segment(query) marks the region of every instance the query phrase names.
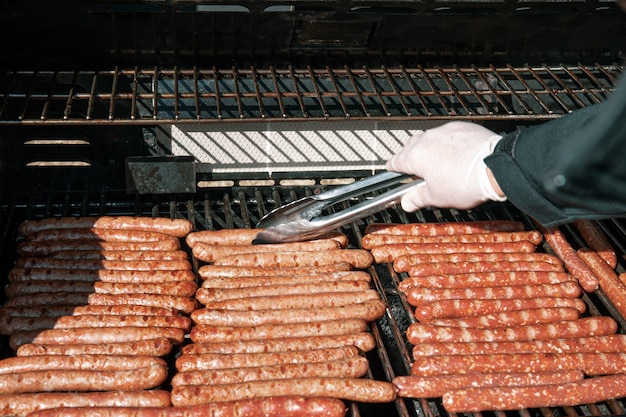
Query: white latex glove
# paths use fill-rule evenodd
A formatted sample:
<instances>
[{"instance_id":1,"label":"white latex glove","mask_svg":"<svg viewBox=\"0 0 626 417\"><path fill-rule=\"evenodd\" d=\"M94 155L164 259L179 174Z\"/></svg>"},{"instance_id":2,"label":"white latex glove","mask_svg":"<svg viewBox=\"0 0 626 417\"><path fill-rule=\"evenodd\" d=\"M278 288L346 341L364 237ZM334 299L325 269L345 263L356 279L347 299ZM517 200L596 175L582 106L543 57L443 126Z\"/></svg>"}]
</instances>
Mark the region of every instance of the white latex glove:
<instances>
[{"instance_id":1,"label":"white latex glove","mask_svg":"<svg viewBox=\"0 0 626 417\"><path fill-rule=\"evenodd\" d=\"M412 212L424 207L467 209L475 207L489 200L504 201L507 197L500 197L489 180L487 168L483 160L492 153L501 136L479 125L468 122L450 122L417 134L408 139L401 151L389 159L386 165L387 170L411 174L424 179L424 181L404 195L401 204L405 211Z\"/></svg>"}]
</instances>

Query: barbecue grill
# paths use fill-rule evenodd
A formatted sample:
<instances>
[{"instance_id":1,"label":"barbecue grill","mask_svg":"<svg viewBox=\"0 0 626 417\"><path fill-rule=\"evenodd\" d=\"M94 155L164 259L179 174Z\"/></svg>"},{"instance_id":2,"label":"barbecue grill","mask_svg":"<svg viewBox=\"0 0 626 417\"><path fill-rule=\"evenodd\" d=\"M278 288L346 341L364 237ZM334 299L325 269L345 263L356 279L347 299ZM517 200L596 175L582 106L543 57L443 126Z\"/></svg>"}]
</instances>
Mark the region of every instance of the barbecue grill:
<instances>
[{"instance_id":1,"label":"barbecue grill","mask_svg":"<svg viewBox=\"0 0 626 417\"><path fill-rule=\"evenodd\" d=\"M16 256L17 225L24 220L55 216L134 215L191 219L196 230L253 227L264 214L289 201L376 173L412 133L451 120L472 120L499 132L539 123L607 99L623 71L623 46L626 39L626 17L611 0L577 1L526 0L426 1L202 1L110 1L93 0L56 2L3 2L0 25L2 40L0 79L0 276L5 277ZM387 314L372 327L378 348L370 353L371 377L387 380L410 373L410 348L403 333L413 321L407 302L397 289L399 278L388 264L371 267L374 285L388 305ZM410 215L395 207L342 228L356 248L367 224L373 222L431 222L500 219L521 220L532 230L533 222L508 203L487 204L470 211L425 209ZM350 404L349 415L446 416L439 401L399 399L387 405ZM626 415L626 402L614 400L599 404L514 412L521 416ZM626 222L619 219L599 222L619 255L618 271L623 272L626 249ZM623 332L626 322L599 291L585 296L591 314L608 314L617 319ZM585 244L573 227L562 227L575 248ZM344 207L358 202L357 198L344 203ZM5 340L1 349L9 355Z\"/></svg>"}]
</instances>

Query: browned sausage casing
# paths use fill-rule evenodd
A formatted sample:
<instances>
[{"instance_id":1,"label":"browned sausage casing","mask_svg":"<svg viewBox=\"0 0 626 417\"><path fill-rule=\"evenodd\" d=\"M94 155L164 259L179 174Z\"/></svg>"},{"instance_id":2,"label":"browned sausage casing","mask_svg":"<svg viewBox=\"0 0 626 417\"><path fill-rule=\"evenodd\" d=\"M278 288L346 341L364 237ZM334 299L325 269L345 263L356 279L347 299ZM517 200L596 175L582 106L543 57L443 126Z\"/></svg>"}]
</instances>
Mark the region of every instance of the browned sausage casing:
<instances>
[{"instance_id":1,"label":"browned sausage casing","mask_svg":"<svg viewBox=\"0 0 626 417\"><path fill-rule=\"evenodd\" d=\"M218 259L213 263L216 265L257 267L260 266L268 268L284 268L308 266L316 266L334 264L342 262L346 262L356 269L364 269L369 267L373 262L373 258L369 251L358 249L332 249L313 252L300 251L296 252L282 252L243 254L230 256Z\"/></svg>"},{"instance_id":2,"label":"browned sausage casing","mask_svg":"<svg viewBox=\"0 0 626 417\"><path fill-rule=\"evenodd\" d=\"M562 266L561 260L553 255L542 253L528 253L506 252L494 252L490 253L461 253L427 254L413 254L400 256L394 260L393 264L395 272L406 272L413 266L428 263L442 263L477 262L543 262Z\"/></svg>"},{"instance_id":3,"label":"browned sausage casing","mask_svg":"<svg viewBox=\"0 0 626 417\"><path fill-rule=\"evenodd\" d=\"M388 402L395 400L395 389L390 382L358 378L326 378L310 377L308 378L296 378L287 380L253 381L236 384L228 384L209 386L196 386L176 387L172 388L172 402L175 406L184 405L193 405L207 403L215 401L228 401L260 397L283 395L291 395L319 397L331 397L367 403Z\"/></svg>"},{"instance_id":4,"label":"browned sausage casing","mask_svg":"<svg viewBox=\"0 0 626 417\"><path fill-rule=\"evenodd\" d=\"M241 254L274 252L297 251L315 251L336 249L340 249L341 245L338 241L331 239L321 239L321 240L275 244L247 245L219 245L196 242L192 250L193 255L198 259L205 262L213 262L218 259L229 256Z\"/></svg>"},{"instance_id":5,"label":"browned sausage casing","mask_svg":"<svg viewBox=\"0 0 626 417\"><path fill-rule=\"evenodd\" d=\"M230 278L256 276L290 276L308 274L315 274L339 271L349 271L353 269L349 263L345 262L339 262L328 265L308 266L285 268L269 268L258 266L235 266L207 265L201 266L198 270L198 274L203 280L215 278Z\"/></svg>"},{"instance_id":6,"label":"browned sausage casing","mask_svg":"<svg viewBox=\"0 0 626 417\"><path fill-rule=\"evenodd\" d=\"M52 392L40 393L8 394L0 395L0 414L22 417L41 410L65 408L62 410L70 410L70 407L110 407L167 407L171 409L170 394L167 390L153 390L123 391L89 392Z\"/></svg>"},{"instance_id":7,"label":"browned sausage casing","mask_svg":"<svg viewBox=\"0 0 626 417\"><path fill-rule=\"evenodd\" d=\"M373 350L376 344L374 338L370 332L359 332L351 334L330 336L288 337L277 339L267 339L241 340L233 342L204 342L189 344L182 347L182 354L189 354L218 353L224 354L243 353L276 352L310 349L332 348L344 346L356 346L363 352L367 352Z\"/></svg>"},{"instance_id":8,"label":"browned sausage casing","mask_svg":"<svg viewBox=\"0 0 626 417\"><path fill-rule=\"evenodd\" d=\"M170 353L173 347L172 341L165 338L158 338L138 341L118 343L94 344L54 345L49 345L27 344L20 346L16 352L17 356L65 355L94 355L98 354L119 355L148 355L161 357Z\"/></svg>"},{"instance_id":9,"label":"browned sausage casing","mask_svg":"<svg viewBox=\"0 0 626 417\"><path fill-rule=\"evenodd\" d=\"M156 241L140 241L136 242L114 241L102 241L90 239L83 239L81 240L59 240L53 241L33 242L28 240L18 243L17 248L18 255L26 257L33 256L31 257L49 256L54 253L62 251L176 251L181 249L179 239L172 239Z\"/></svg>"},{"instance_id":10,"label":"browned sausage casing","mask_svg":"<svg viewBox=\"0 0 626 417\"><path fill-rule=\"evenodd\" d=\"M372 233L395 234L406 235L404 234L429 236L448 235L454 235L478 233L499 232L514 232L523 231L525 227L523 223L515 221L501 220L493 220L491 221L453 222L431 223L417 223L405 224L383 223L373 223L368 225L365 230L366 234Z\"/></svg>"},{"instance_id":11,"label":"browned sausage casing","mask_svg":"<svg viewBox=\"0 0 626 417\"><path fill-rule=\"evenodd\" d=\"M439 243L504 243L511 242L528 241L535 245L539 245L543 240L543 235L537 231L523 231L521 232L497 232L455 235L421 236L423 235L400 235L372 233L364 236L361 240L361 246L365 249L370 250L377 246L392 244Z\"/></svg>"},{"instance_id":12,"label":"browned sausage casing","mask_svg":"<svg viewBox=\"0 0 626 417\"><path fill-rule=\"evenodd\" d=\"M94 282L98 281L114 283L158 283L188 281L195 281L194 273L190 270L160 270L156 271L120 270L75 270L39 268L32 268L28 269L20 268L14 268L9 272L8 279L9 282L21 282L57 280L76 281L87 281Z\"/></svg>"},{"instance_id":13,"label":"browned sausage casing","mask_svg":"<svg viewBox=\"0 0 626 417\"><path fill-rule=\"evenodd\" d=\"M191 270L191 263L187 260L151 260L129 261L103 260L84 260L58 259L47 257L45 258L18 258L15 264L16 268L40 268L76 270L121 270L125 271L130 270L150 271L163 270Z\"/></svg>"},{"instance_id":14,"label":"browned sausage casing","mask_svg":"<svg viewBox=\"0 0 626 417\"><path fill-rule=\"evenodd\" d=\"M517 271L547 271L558 272L563 271L562 265L536 261L520 261L512 262L500 261L498 262L448 262L420 264L414 265L409 267L408 272L409 276L431 275L440 274L458 274L480 272Z\"/></svg>"},{"instance_id":15,"label":"browned sausage casing","mask_svg":"<svg viewBox=\"0 0 626 417\"><path fill-rule=\"evenodd\" d=\"M188 258L187 253L181 250L95 250L63 250L51 253L50 257L58 259L84 259L107 260L127 261L150 260L184 260Z\"/></svg>"},{"instance_id":16,"label":"browned sausage casing","mask_svg":"<svg viewBox=\"0 0 626 417\"><path fill-rule=\"evenodd\" d=\"M134 315L161 316L178 315L178 310L171 308L156 307L125 304L127 305L111 305L107 306L95 305L71 306L45 306L23 307L4 307L0 308L0 323L5 322L8 317L26 317L33 318L56 317L71 315L81 315L85 314L96 315Z\"/></svg>"},{"instance_id":17,"label":"browned sausage casing","mask_svg":"<svg viewBox=\"0 0 626 417\"><path fill-rule=\"evenodd\" d=\"M239 229L202 230L202 231L189 233L185 238L186 242L190 248L194 247L196 243L200 242L213 245L251 245L256 238L257 234L264 229L252 229L243 228ZM329 232L319 237L319 239L333 239L340 243L341 247L346 247L348 243L348 237L344 234L336 232Z\"/></svg>"},{"instance_id":18,"label":"browned sausage casing","mask_svg":"<svg viewBox=\"0 0 626 417\"><path fill-rule=\"evenodd\" d=\"M344 417L347 410L342 400L332 398L308 397L296 397L278 396L226 402L217 402L194 406L168 407L98 407L64 408L52 409L34 413L28 417L84 417L85 415L96 414L100 417L204 417L208 416L215 417L265 417L269 416L298 417L304 416L315 417Z\"/></svg>"},{"instance_id":19,"label":"browned sausage casing","mask_svg":"<svg viewBox=\"0 0 626 417\"><path fill-rule=\"evenodd\" d=\"M151 356L126 355L122 356L118 355L104 355L81 355L75 356L53 355L22 357L10 357L6 358L0 362L0 375L48 370L113 370L136 369L154 365L166 366L167 365L163 359Z\"/></svg>"},{"instance_id":20,"label":"browned sausage casing","mask_svg":"<svg viewBox=\"0 0 626 417\"><path fill-rule=\"evenodd\" d=\"M490 272L461 274L439 275L429 275L404 278L398 285L399 290L405 292L410 287L443 288L463 288L516 285L555 284L575 280L571 275L565 272L525 271L508 271L504 272Z\"/></svg>"},{"instance_id":21,"label":"browned sausage casing","mask_svg":"<svg viewBox=\"0 0 626 417\"><path fill-rule=\"evenodd\" d=\"M598 279L599 285L609 299L622 315L626 318L626 285L619 278L617 274L596 252L589 250L582 249L577 252L587 266L588 265Z\"/></svg>"},{"instance_id":22,"label":"browned sausage casing","mask_svg":"<svg viewBox=\"0 0 626 417\"><path fill-rule=\"evenodd\" d=\"M203 281L201 285L204 288L242 288L273 285L297 285L311 283L320 283L342 281L358 281L371 282L371 275L365 271L339 271L334 272L315 274L283 276L256 276L228 278L212 278Z\"/></svg>"},{"instance_id":23,"label":"browned sausage casing","mask_svg":"<svg viewBox=\"0 0 626 417\"><path fill-rule=\"evenodd\" d=\"M432 325L460 327L483 328L511 326L520 326L533 324L557 322L568 320L576 320L580 317L580 313L577 309L571 308L538 308L483 315L462 317L456 318L445 318L429 320L427 323Z\"/></svg>"},{"instance_id":24,"label":"browned sausage casing","mask_svg":"<svg viewBox=\"0 0 626 417\"><path fill-rule=\"evenodd\" d=\"M617 257L615 251L599 225L595 221L587 220L580 220L572 222L581 235L589 247L591 249L599 254L607 263L612 268L616 268L617 264Z\"/></svg>"},{"instance_id":25,"label":"browned sausage casing","mask_svg":"<svg viewBox=\"0 0 626 417\"><path fill-rule=\"evenodd\" d=\"M17 296L40 293L57 293L61 292L72 293L127 294L134 294L138 293L171 295L185 297L190 297L194 295L197 289L197 283L190 281L185 281L165 283L152 283L149 285L142 283L137 284L133 283L118 283L78 281L50 280L52 281L38 281L11 283L6 286L5 291L6 296L10 298Z\"/></svg>"}]
</instances>

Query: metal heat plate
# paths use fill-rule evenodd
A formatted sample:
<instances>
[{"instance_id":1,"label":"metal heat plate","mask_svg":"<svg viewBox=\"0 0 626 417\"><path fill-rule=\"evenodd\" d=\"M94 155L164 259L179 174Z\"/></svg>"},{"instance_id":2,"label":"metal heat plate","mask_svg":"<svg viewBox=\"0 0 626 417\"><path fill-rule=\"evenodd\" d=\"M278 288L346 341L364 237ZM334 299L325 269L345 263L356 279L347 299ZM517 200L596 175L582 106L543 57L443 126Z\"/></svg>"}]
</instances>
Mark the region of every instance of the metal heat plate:
<instances>
[{"instance_id":1,"label":"metal heat plate","mask_svg":"<svg viewBox=\"0 0 626 417\"><path fill-rule=\"evenodd\" d=\"M183 156L165 156L161 157L130 157L126 158L126 191L130 194L164 194L195 193L196 189L196 185L195 166L192 158Z\"/></svg>"}]
</instances>

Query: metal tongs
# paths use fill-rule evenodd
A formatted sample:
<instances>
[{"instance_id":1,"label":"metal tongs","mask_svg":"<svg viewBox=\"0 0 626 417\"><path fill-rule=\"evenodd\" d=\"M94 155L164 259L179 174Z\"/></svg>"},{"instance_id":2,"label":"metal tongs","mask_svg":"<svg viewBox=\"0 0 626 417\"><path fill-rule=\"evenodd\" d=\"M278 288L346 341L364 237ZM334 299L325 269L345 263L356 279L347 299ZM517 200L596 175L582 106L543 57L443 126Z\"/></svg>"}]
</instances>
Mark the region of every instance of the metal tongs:
<instances>
[{"instance_id":1,"label":"metal tongs","mask_svg":"<svg viewBox=\"0 0 626 417\"><path fill-rule=\"evenodd\" d=\"M263 229L257 235L253 243L280 243L301 241L314 239L341 226L391 207L399 203L403 195L411 188L424 181L405 174L386 171L344 186L337 187L319 194L299 199L273 210L261 218L256 227ZM363 201L344 210L325 216L320 216L322 211L337 203L374 191L396 185L400 185L374 197ZM401 183L413 179L407 183Z\"/></svg>"}]
</instances>

